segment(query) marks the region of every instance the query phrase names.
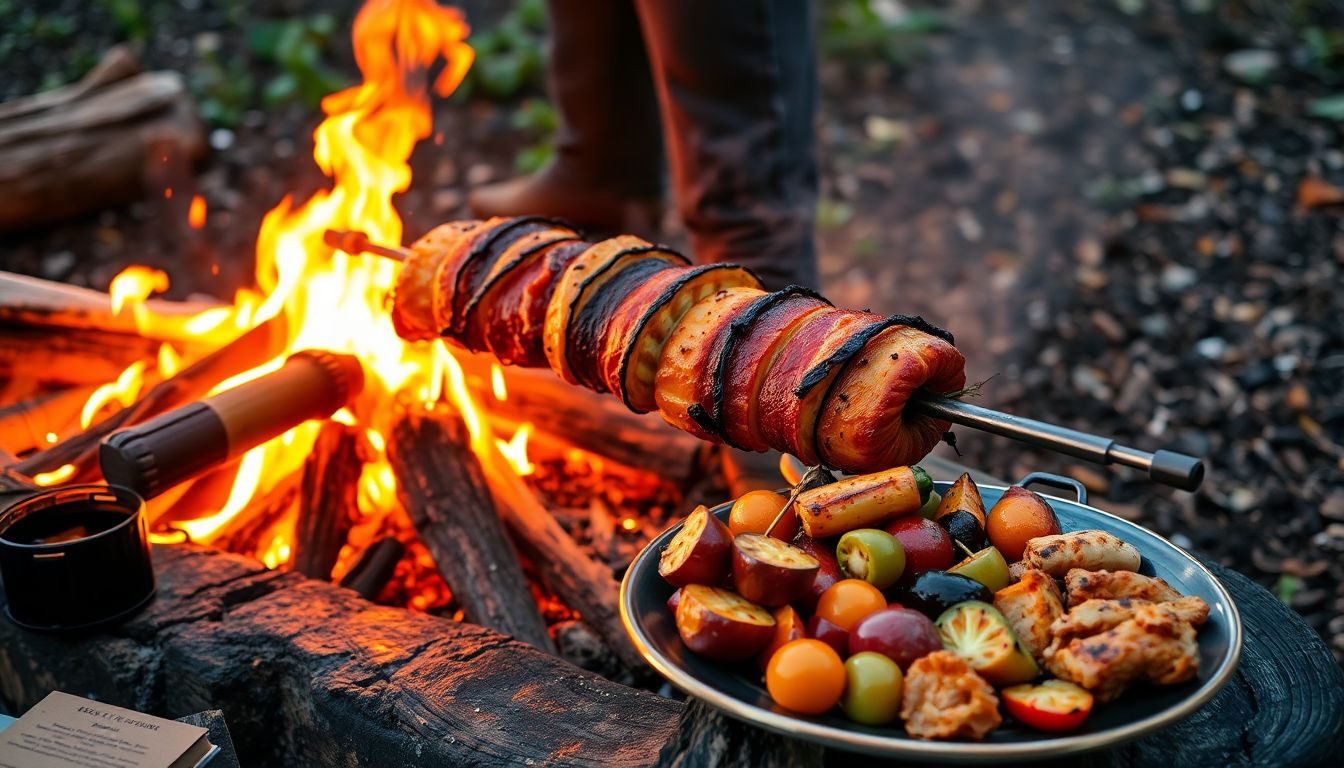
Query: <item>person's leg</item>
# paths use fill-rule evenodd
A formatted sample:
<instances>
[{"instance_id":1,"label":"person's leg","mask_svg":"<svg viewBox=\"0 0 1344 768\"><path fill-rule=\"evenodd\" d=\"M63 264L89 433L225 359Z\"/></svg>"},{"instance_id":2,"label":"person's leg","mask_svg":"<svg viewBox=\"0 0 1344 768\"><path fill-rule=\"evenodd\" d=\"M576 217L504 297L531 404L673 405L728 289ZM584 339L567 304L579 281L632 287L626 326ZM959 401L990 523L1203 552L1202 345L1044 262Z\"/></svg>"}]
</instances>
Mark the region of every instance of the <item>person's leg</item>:
<instances>
[{"instance_id":1,"label":"person's leg","mask_svg":"<svg viewBox=\"0 0 1344 768\"><path fill-rule=\"evenodd\" d=\"M818 288L814 232L817 179L815 140L816 68L811 0L637 0L640 21L661 102L677 203L699 261L735 261L753 268L772 289L792 283Z\"/></svg>"},{"instance_id":2,"label":"person's leg","mask_svg":"<svg viewBox=\"0 0 1344 768\"><path fill-rule=\"evenodd\" d=\"M536 214L563 217L578 225L605 230L650 231L656 228L661 211L663 156L658 107L644 46L632 0L548 0L549 25L548 90L559 117L555 159L536 175L479 188L470 195L469 204L477 216Z\"/></svg>"}]
</instances>

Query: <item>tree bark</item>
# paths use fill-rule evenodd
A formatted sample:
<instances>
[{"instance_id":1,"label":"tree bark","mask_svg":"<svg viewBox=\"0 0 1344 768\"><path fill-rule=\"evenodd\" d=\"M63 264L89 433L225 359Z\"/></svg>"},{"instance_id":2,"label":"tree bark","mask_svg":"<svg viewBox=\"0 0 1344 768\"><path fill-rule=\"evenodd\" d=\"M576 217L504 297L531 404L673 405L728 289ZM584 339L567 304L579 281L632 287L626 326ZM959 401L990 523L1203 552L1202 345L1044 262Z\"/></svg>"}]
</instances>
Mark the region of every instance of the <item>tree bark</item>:
<instances>
[{"instance_id":1,"label":"tree bark","mask_svg":"<svg viewBox=\"0 0 1344 768\"><path fill-rule=\"evenodd\" d=\"M541 650L554 650L515 551L508 538L476 456L472 453L467 428L457 414L436 413L432 418L421 412L411 412L400 418L393 428L387 454L397 477L397 493L420 538L432 554L436 564L468 621L511 635Z\"/></svg>"},{"instance_id":2,"label":"tree bark","mask_svg":"<svg viewBox=\"0 0 1344 768\"><path fill-rule=\"evenodd\" d=\"M661 768L732 768L736 766L778 766L782 768L822 768L825 751L820 745L793 739L760 729L730 718L707 704L691 699L682 712L678 728L660 752L657 765Z\"/></svg>"}]
</instances>

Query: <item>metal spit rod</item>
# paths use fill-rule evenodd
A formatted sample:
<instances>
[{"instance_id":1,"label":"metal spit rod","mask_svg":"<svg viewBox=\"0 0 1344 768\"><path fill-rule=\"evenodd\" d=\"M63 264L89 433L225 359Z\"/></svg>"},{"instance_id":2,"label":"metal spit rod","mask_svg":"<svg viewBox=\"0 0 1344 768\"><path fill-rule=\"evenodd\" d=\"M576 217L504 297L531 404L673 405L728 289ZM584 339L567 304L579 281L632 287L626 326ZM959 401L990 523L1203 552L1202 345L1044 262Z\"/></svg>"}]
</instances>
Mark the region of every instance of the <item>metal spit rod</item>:
<instances>
[{"instance_id":1,"label":"metal spit rod","mask_svg":"<svg viewBox=\"0 0 1344 768\"><path fill-rule=\"evenodd\" d=\"M913 411L972 428L1103 465L1117 464L1145 471L1152 481L1188 491L1196 491L1202 482L1205 471L1202 461L1198 458L1166 450L1151 453L1119 444L1115 440L946 398L925 394L911 399L907 406ZM369 253L403 261L409 253L406 249L375 244L363 232L328 230L324 234L324 241L333 248L354 254Z\"/></svg>"},{"instance_id":2,"label":"metal spit rod","mask_svg":"<svg viewBox=\"0 0 1344 768\"><path fill-rule=\"evenodd\" d=\"M1113 439L981 407L964 402L930 395L922 395L911 399L907 405L913 411L1057 452L1101 464L1117 464L1145 471L1152 481L1188 491L1196 491L1202 482L1205 472L1202 461L1195 457L1163 449L1152 453L1119 444Z\"/></svg>"}]
</instances>

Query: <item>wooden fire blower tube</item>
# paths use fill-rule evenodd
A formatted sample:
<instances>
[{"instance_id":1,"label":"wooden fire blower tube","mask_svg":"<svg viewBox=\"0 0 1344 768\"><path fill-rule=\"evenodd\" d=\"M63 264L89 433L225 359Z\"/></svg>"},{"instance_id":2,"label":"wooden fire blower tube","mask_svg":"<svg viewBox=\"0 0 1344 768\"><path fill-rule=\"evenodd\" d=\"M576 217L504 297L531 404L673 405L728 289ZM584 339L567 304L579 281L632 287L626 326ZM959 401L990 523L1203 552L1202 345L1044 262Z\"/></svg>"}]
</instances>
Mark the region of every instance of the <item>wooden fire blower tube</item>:
<instances>
[{"instance_id":1,"label":"wooden fire blower tube","mask_svg":"<svg viewBox=\"0 0 1344 768\"><path fill-rule=\"evenodd\" d=\"M227 461L309 419L326 418L363 389L363 369L354 356L311 350L293 354L280 369L234 388L172 410L142 424L110 434L101 445L99 458L104 477L109 483L129 487L148 499Z\"/></svg>"}]
</instances>

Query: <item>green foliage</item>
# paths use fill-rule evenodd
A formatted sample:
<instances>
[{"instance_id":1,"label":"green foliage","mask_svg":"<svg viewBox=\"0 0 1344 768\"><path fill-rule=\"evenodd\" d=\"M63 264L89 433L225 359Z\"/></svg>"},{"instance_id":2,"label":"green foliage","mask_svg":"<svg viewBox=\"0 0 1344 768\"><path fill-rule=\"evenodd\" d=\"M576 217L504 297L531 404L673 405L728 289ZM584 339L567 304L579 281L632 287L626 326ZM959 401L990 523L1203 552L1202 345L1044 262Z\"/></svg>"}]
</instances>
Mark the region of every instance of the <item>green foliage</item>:
<instances>
[{"instance_id":1,"label":"green foliage","mask_svg":"<svg viewBox=\"0 0 1344 768\"><path fill-rule=\"evenodd\" d=\"M1308 26L1301 30L1303 44L1313 67L1324 70L1335 70L1344 69L1344 29L1334 27Z\"/></svg>"},{"instance_id":2,"label":"green foliage","mask_svg":"<svg viewBox=\"0 0 1344 768\"><path fill-rule=\"evenodd\" d=\"M930 35L947 30L950 25L942 15L931 11L901 11L895 4L881 0L837 0L821 4L820 47L824 54L853 61L876 58L896 68L904 68L923 52L923 41Z\"/></svg>"},{"instance_id":3,"label":"green foliage","mask_svg":"<svg viewBox=\"0 0 1344 768\"><path fill-rule=\"evenodd\" d=\"M1278 598L1285 604L1291 604L1294 595L1298 592L1302 585L1301 580L1293 575L1287 574L1281 574L1275 586L1275 592Z\"/></svg>"},{"instance_id":4,"label":"green foliage","mask_svg":"<svg viewBox=\"0 0 1344 768\"><path fill-rule=\"evenodd\" d=\"M1307 113L1315 117L1339 121L1344 121L1344 92L1330 96L1315 99L1307 104Z\"/></svg>"},{"instance_id":5,"label":"green foliage","mask_svg":"<svg viewBox=\"0 0 1344 768\"><path fill-rule=\"evenodd\" d=\"M140 0L103 0L103 4L112 18L114 24L122 37L131 41L142 41L148 38L149 30L149 24L146 19Z\"/></svg>"},{"instance_id":6,"label":"green foliage","mask_svg":"<svg viewBox=\"0 0 1344 768\"><path fill-rule=\"evenodd\" d=\"M553 135L558 127L558 117L553 107L546 101L539 99L527 99L513 115L511 119L511 126L520 131L540 137L536 142L520 151L515 158L515 168L522 173L534 173L546 165L554 155Z\"/></svg>"},{"instance_id":7,"label":"green foliage","mask_svg":"<svg viewBox=\"0 0 1344 768\"><path fill-rule=\"evenodd\" d=\"M546 20L543 0L520 0L493 28L474 31L469 41L477 55L461 90L464 95L478 93L491 99L509 99L540 85L544 68L543 52Z\"/></svg>"},{"instance_id":8,"label":"green foliage","mask_svg":"<svg viewBox=\"0 0 1344 768\"><path fill-rule=\"evenodd\" d=\"M855 213L853 206L848 203L823 195L818 202L816 213L816 223L819 229L823 231L833 230L842 227L852 219Z\"/></svg>"},{"instance_id":9,"label":"green foliage","mask_svg":"<svg viewBox=\"0 0 1344 768\"><path fill-rule=\"evenodd\" d=\"M329 68L323 59L337 30L337 20L332 14L316 14L311 16L256 24L247 30L248 47L253 56L262 61L274 64L282 71L263 86L262 95L266 104L273 105L297 101L314 109L324 96L348 85L348 81Z\"/></svg>"},{"instance_id":10,"label":"green foliage","mask_svg":"<svg viewBox=\"0 0 1344 768\"><path fill-rule=\"evenodd\" d=\"M256 95L255 81L245 60L236 58L225 62L215 51L203 52L200 62L193 68L188 77L188 86L196 101L201 117L212 126L230 128L237 126L244 111L255 103Z\"/></svg>"}]
</instances>

